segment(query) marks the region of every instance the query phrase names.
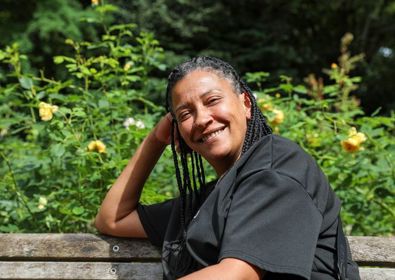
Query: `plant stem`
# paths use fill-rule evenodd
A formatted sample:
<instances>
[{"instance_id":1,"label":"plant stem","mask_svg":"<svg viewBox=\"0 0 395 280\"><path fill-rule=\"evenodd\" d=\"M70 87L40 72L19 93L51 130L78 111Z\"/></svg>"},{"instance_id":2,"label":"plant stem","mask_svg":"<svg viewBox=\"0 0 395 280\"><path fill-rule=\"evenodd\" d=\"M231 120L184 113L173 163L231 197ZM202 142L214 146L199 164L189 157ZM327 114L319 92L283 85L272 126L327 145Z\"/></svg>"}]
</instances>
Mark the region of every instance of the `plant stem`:
<instances>
[{"instance_id":1,"label":"plant stem","mask_svg":"<svg viewBox=\"0 0 395 280\"><path fill-rule=\"evenodd\" d=\"M20 189L18 185L13 171L10 163L7 157L1 152L0 153L1 157L4 159L7 165L14 183L14 190L17 195L18 198L23 205L27 210L35 222L36 219L24 198L20 191Z\"/></svg>"}]
</instances>

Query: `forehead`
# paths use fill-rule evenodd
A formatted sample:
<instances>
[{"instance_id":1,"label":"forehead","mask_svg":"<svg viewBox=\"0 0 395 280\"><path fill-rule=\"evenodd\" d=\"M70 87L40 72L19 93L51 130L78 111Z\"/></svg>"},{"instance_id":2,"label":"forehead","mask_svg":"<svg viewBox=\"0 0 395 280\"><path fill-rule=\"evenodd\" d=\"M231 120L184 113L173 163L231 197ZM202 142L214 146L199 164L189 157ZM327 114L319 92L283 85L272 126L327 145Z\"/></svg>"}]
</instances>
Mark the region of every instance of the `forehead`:
<instances>
[{"instance_id":1,"label":"forehead","mask_svg":"<svg viewBox=\"0 0 395 280\"><path fill-rule=\"evenodd\" d=\"M205 70L194 70L186 75L180 80L176 83L172 90L172 101L173 105L182 101L182 100L194 97L198 97L208 92L213 91L224 93L231 93L236 94L232 83L229 79L225 78L218 74L214 72Z\"/></svg>"}]
</instances>

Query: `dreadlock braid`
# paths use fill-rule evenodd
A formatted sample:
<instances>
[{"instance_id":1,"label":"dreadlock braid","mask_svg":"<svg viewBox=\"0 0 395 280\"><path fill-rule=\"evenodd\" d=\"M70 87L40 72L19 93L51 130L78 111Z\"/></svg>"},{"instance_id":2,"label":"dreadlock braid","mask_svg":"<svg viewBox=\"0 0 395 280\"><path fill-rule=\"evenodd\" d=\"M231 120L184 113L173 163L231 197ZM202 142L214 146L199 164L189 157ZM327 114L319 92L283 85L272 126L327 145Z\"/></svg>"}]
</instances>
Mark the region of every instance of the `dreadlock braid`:
<instances>
[{"instance_id":1,"label":"dreadlock braid","mask_svg":"<svg viewBox=\"0 0 395 280\"><path fill-rule=\"evenodd\" d=\"M248 94L251 104L251 120L248 122L246 135L242 150L242 155L258 140L264 136L272 133L271 129L268 125L264 116L261 111L260 111L255 98L252 92L249 88L244 81L240 80L240 83L243 90L245 92Z\"/></svg>"},{"instance_id":2,"label":"dreadlock braid","mask_svg":"<svg viewBox=\"0 0 395 280\"><path fill-rule=\"evenodd\" d=\"M171 146L174 164L175 166L176 174L177 184L179 187L180 197L181 195L182 199L179 205L180 205L180 213L181 227L184 231L186 227L185 224L185 200L184 198L186 197L185 188L184 189L182 179L178 163L178 158L176 150L175 139L173 136L171 138ZM171 129L171 135L175 135L174 134L176 128L178 131L176 122L173 118Z\"/></svg>"},{"instance_id":3,"label":"dreadlock braid","mask_svg":"<svg viewBox=\"0 0 395 280\"><path fill-rule=\"evenodd\" d=\"M188 74L196 70L201 70L211 72L229 81L237 94L246 93L251 103L251 117L247 125L247 129L241 153L243 154L256 142L264 136L272 133L271 129L268 125L266 119L260 111L255 98L252 92L245 82L241 80L238 74L231 65L215 57L196 57L177 66L169 75L166 96L166 109L173 115L171 142L174 163L176 171L177 182L181 198L180 208L181 212L180 216L182 229L185 231L187 226L197 210L204 201L205 188L206 186L202 156L190 149L180 135L175 115L172 109L172 91L175 85ZM179 141L180 155L180 159L178 159L175 146L175 131ZM179 160L181 163L182 173L179 166ZM198 192L197 181L200 188Z\"/></svg>"}]
</instances>

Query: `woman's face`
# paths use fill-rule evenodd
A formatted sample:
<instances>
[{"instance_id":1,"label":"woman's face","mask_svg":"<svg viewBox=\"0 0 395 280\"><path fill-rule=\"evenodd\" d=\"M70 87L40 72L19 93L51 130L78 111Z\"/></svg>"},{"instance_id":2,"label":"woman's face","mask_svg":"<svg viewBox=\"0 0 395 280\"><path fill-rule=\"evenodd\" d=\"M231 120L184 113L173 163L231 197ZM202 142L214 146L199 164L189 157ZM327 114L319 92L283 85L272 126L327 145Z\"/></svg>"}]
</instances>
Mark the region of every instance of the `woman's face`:
<instances>
[{"instance_id":1,"label":"woman's face","mask_svg":"<svg viewBox=\"0 0 395 280\"><path fill-rule=\"evenodd\" d=\"M229 169L240 156L247 128L247 121L251 116L251 104L247 94L237 94L231 82L228 80L219 76L215 73L202 70L196 70L188 74L173 87L172 94L172 106L178 123L178 127L181 135L189 147L203 156L214 168L219 176Z\"/></svg>"}]
</instances>

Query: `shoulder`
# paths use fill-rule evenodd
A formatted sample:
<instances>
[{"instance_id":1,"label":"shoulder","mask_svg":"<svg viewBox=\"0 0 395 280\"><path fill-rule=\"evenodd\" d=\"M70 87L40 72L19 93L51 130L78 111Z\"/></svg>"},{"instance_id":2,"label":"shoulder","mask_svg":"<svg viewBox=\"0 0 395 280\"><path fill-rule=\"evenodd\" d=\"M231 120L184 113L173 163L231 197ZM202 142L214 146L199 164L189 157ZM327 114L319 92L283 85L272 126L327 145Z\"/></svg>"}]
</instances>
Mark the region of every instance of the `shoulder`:
<instances>
[{"instance_id":1,"label":"shoulder","mask_svg":"<svg viewBox=\"0 0 395 280\"><path fill-rule=\"evenodd\" d=\"M237 177L240 181L258 172L261 176L267 176L274 173L281 177L286 178L295 182L295 186L298 185L298 189L309 195L321 212L325 209L328 199L332 200L334 195L326 177L314 158L306 152L296 143L283 137L276 135L269 135L264 137L252 146L240 159L237 169Z\"/></svg>"},{"instance_id":2,"label":"shoulder","mask_svg":"<svg viewBox=\"0 0 395 280\"><path fill-rule=\"evenodd\" d=\"M258 141L242 156L237 164L239 169L242 168L253 169L257 168L262 169L274 169L279 172L283 169L287 169L304 165L315 165L315 160L296 143L286 138L276 135L267 135Z\"/></svg>"}]
</instances>

